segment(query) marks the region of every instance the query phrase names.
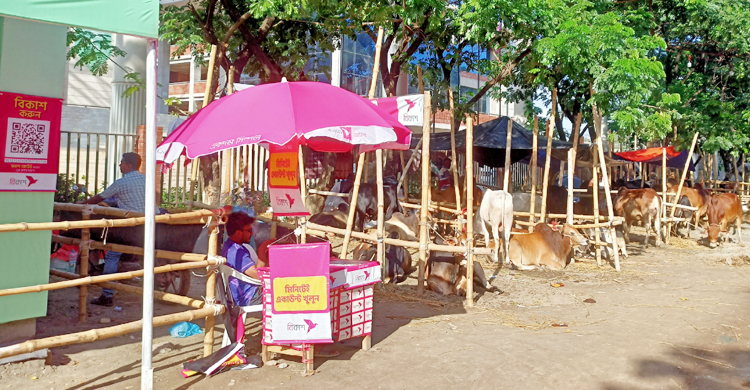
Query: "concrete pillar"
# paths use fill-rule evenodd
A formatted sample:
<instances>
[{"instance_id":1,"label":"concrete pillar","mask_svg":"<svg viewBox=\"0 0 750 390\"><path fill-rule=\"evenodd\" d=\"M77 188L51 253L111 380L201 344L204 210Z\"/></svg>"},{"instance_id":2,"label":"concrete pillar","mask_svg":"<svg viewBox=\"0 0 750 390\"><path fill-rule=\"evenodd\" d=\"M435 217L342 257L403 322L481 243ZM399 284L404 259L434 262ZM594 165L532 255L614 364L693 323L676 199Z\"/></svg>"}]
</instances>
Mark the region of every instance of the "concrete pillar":
<instances>
[{"instance_id":1,"label":"concrete pillar","mask_svg":"<svg viewBox=\"0 0 750 390\"><path fill-rule=\"evenodd\" d=\"M0 91L56 98L62 98L66 65L66 27L11 18L0 18ZM49 279L51 231L33 231L29 232L13 232L0 234L0 270L0 289L19 287L47 283ZM13 341L21 341L34 337L36 317L47 316L47 292L0 297L0 344ZM26 222L51 222L54 197L53 192L0 192L0 224Z\"/></svg>"},{"instance_id":2,"label":"concrete pillar","mask_svg":"<svg viewBox=\"0 0 750 390\"><path fill-rule=\"evenodd\" d=\"M342 65L342 50L340 47L336 49L331 53L332 66L331 64L331 84L337 87L341 87Z\"/></svg>"},{"instance_id":3,"label":"concrete pillar","mask_svg":"<svg viewBox=\"0 0 750 390\"><path fill-rule=\"evenodd\" d=\"M195 83L200 74L200 69L199 65L195 62L194 58L191 53L190 62L189 87L188 111L192 112L196 112L195 93Z\"/></svg>"}]
</instances>

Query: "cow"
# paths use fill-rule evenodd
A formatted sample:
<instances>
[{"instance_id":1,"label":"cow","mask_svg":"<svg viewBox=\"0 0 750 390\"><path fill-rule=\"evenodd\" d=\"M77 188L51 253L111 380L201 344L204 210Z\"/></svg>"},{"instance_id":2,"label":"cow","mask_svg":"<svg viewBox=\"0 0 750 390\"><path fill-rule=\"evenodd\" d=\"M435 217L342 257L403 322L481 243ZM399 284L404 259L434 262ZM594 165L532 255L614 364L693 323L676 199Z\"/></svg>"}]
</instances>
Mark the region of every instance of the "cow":
<instances>
[{"instance_id":1,"label":"cow","mask_svg":"<svg viewBox=\"0 0 750 390\"><path fill-rule=\"evenodd\" d=\"M207 253L207 238L206 245L201 245L199 238L203 235L208 238L208 229L204 228L204 224L171 224L156 223L155 228L155 249L189 253ZM104 228L93 228L89 229L91 239L103 241L108 243L139 247L144 247L144 226L126 226L102 229ZM176 293L180 295L187 295L190 287L190 270L180 270L156 275L155 284L157 288L165 290L170 286L174 287ZM81 220L81 212L59 211L59 221L74 221ZM80 239L82 230L78 229L60 231L62 236ZM90 220L111 219L118 219L120 218L105 215L91 214ZM120 260L121 264L136 255L124 254ZM157 265L174 262L173 260L157 259Z\"/></svg>"},{"instance_id":2,"label":"cow","mask_svg":"<svg viewBox=\"0 0 750 390\"><path fill-rule=\"evenodd\" d=\"M451 187L447 189L442 191L434 189L431 190L431 201L441 205L444 204L449 204L456 205L455 187ZM480 187L474 186L473 192L474 206L479 206L482 198L483 193ZM460 185L459 188L460 195L463 199L464 196L463 185Z\"/></svg>"},{"instance_id":3,"label":"cow","mask_svg":"<svg viewBox=\"0 0 750 390\"><path fill-rule=\"evenodd\" d=\"M332 211L323 211L310 217L309 222L321 225L328 226L341 229L345 229L347 225L347 219L348 215L340 210L337 209Z\"/></svg>"},{"instance_id":4,"label":"cow","mask_svg":"<svg viewBox=\"0 0 750 390\"><path fill-rule=\"evenodd\" d=\"M411 255L405 248L394 245L386 244L384 249L388 267L387 272L390 279L388 283L399 283L405 281L410 274L415 270L412 263ZM353 254L353 259L363 261L377 261L377 247L374 243L364 242L355 247ZM391 231L387 238L398 239L399 235L397 231Z\"/></svg>"},{"instance_id":5,"label":"cow","mask_svg":"<svg viewBox=\"0 0 750 390\"><path fill-rule=\"evenodd\" d=\"M655 246L661 246L661 200L655 190L649 188L643 189L630 190L625 187L621 187L617 194L614 206L616 215L624 217L623 232L626 243L630 243L629 233L630 227L636 221L643 220L646 231L644 242L644 247L648 245L648 241L650 230L652 226L652 220L655 233Z\"/></svg>"},{"instance_id":6,"label":"cow","mask_svg":"<svg viewBox=\"0 0 750 390\"><path fill-rule=\"evenodd\" d=\"M340 208L341 204L348 205L348 201L342 197L331 195L326 197L324 206L323 211L332 211ZM346 180L335 183L331 191L337 193L347 193L351 191L353 187L354 181L354 175L350 175L350 177Z\"/></svg>"},{"instance_id":7,"label":"cow","mask_svg":"<svg viewBox=\"0 0 750 390\"><path fill-rule=\"evenodd\" d=\"M564 224L559 231L552 230L547 224L539 223L534 228L534 233L514 235L511 239L508 251L510 260L517 268L524 270L531 270L537 267L546 266L553 270L561 270L567 265L567 261L573 248L588 245L588 240L570 224Z\"/></svg>"},{"instance_id":8,"label":"cow","mask_svg":"<svg viewBox=\"0 0 750 390\"><path fill-rule=\"evenodd\" d=\"M475 216L474 225L477 234L483 234L485 241L485 245L490 245L488 225L496 242L500 240L499 228L502 227L503 231L504 255L506 264L509 264L508 253L508 243L510 239L510 234L513 221L513 204L512 196L508 193L502 190L491 190L487 189L482 198L479 209ZM493 258L495 262L499 262L498 252L500 245L496 245L494 249Z\"/></svg>"},{"instance_id":9,"label":"cow","mask_svg":"<svg viewBox=\"0 0 750 390\"><path fill-rule=\"evenodd\" d=\"M697 210L691 213L694 218L694 225L697 230L702 216L706 215L706 210L710 194L700 183L695 183L693 188L687 187L683 187L679 196L687 196L690 206L697 208ZM676 192L678 186L677 183L672 183L668 181L667 186L668 192ZM689 222L687 225L688 229L685 235L689 235L690 229Z\"/></svg>"},{"instance_id":10,"label":"cow","mask_svg":"<svg viewBox=\"0 0 750 390\"><path fill-rule=\"evenodd\" d=\"M418 234L419 236L419 218L415 211L409 211L408 216L400 212L394 212L389 220L385 221L384 226L387 231L391 231L395 230L398 231L400 239L411 241L419 241Z\"/></svg>"},{"instance_id":11,"label":"cow","mask_svg":"<svg viewBox=\"0 0 750 390\"><path fill-rule=\"evenodd\" d=\"M531 193L512 193L513 203L513 210L517 212L527 212L530 210L531 202ZM535 199L535 213L541 212L542 199L541 195L536 194Z\"/></svg>"},{"instance_id":12,"label":"cow","mask_svg":"<svg viewBox=\"0 0 750 390\"><path fill-rule=\"evenodd\" d=\"M467 286L466 271L466 263L462 255L453 253L438 251L431 251L427 263L425 274L428 289L446 295L456 294L457 295L466 295ZM477 285L487 290L495 290L494 286L489 283L479 262L474 261L473 264L473 282ZM444 241L438 237L435 241L436 244L441 245L443 244L454 245L456 241Z\"/></svg>"},{"instance_id":13,"label":"cow","mask_svg":"<svg viewBox=\"0 0 750 390\"><path fill-rule=\"evenodd\" d=\"M725 193L719 195L711 196L707 209L708 221L709 225L708 230L709 246L714 249L718 243L720 233L726 232L728 224L735 223L735 229L738 240L741 244L742 205L737 195L733 193Z\"/></svg>"},{"instance_id":14,"label":"cow","mask_svg":"<svg viewBox=\"0 0 750 390\"><path fill-rule=\"evenodd\" d=\"M611 248L614 242L616 250L626 258L628 257L626 245L622 232L619 230L615 229L615 236L614 241L611 235L610 229L605 227L599 227L601 240L609 245L602 248L602 254L604 258L609 260L614 258L614 254Z\"/></svg>"},{"instance_id":15,"label":"cow","mask_svg":"<svg viewBox=\"0 0 750 390\"><path fill-rule=\"evenodd\" d=\"M377 190L377 185L372 183L365 183L360 185L357 202L355 208L355 214L354 229L358 231L363 231L366 216L371 220L376 220L378 203ZM396 187L391 185L383 185L384 199L384 220L389 220L394 212L399 212L403 213L403 209L398 200L396 194ZM352 200L353 187L349 192L349 199Z\"/></svg>"}]
</instances>

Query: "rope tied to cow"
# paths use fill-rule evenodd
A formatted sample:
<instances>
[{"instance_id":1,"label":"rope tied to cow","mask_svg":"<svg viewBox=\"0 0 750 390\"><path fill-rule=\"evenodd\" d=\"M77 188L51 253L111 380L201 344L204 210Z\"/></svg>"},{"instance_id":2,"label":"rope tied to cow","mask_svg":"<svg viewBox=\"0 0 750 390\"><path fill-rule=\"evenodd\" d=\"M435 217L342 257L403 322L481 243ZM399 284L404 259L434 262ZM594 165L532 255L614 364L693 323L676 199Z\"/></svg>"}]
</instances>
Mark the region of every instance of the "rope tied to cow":
<instances>
[{"instance_id":1,"label":"rope tied to cow","mask_svg":"<svg viewBox=\"0 0 750 390\"><path fill-rule=\"evenodd\" d=\"M87 215L93 214L94 205L88 204L81 209L81 213L84 215L89 214Z\"/></svg>"}]
</instances>

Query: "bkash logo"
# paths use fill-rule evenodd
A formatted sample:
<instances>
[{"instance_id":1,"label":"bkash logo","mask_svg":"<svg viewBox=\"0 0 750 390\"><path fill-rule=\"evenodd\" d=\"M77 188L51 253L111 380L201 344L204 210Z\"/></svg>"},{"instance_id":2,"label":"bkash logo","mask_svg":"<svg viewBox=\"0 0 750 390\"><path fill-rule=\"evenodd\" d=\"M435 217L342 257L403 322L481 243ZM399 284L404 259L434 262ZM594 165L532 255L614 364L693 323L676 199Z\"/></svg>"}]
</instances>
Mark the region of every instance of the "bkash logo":
<instances>
[{"instance_id":1,"label":"bkash logo","mask_svg":"<svg viewBox=\"0 0 750 390\"><path fill-rule=\"evenodd\" d=\"M308 319L304 319L304 320L308 327L307 332L308 333L316 327L317 327L318 324L313 322L312 321Z\"/></svg>"},{"instance_id":2,"label":"bkash logo","mask_svg":"<svg viewBox=\"0 0 750 390\"><path fill-rule=\"evenodd\" d=\"M404 101L408 106L407 113L413 108L416 106L416 103L413 101L409 99L404 99Z\"/></svg>"}]
</instances>

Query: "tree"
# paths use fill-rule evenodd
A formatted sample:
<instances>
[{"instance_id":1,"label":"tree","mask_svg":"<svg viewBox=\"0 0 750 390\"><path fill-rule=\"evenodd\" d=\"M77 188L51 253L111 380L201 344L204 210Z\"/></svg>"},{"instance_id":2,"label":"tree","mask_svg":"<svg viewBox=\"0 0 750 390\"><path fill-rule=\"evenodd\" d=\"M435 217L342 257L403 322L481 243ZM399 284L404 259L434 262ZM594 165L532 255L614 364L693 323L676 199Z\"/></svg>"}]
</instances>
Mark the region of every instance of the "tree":
<instances>
[{"instance_id":1,"label":"tree","mask_svg":"<svg viewBox=\"0 0 750 390\"><path fill-rule=\"evenodd\" d=\"M700 148L705 152L711 153L720 151L726 168L733 166L730 156L747 151L750 140L750 103L750 28L750 1L710 0L660 0L649 2L637 2L631 6L650 7L653 14L653 33L663 37L667 45L666 50L659 58L666 72L665 92L680 95L680 104L675 106L681 117L675 124L673 136L682 144L689 142L695 130L700 132Z\"/></svg>"},{"instance_id":2,"label":"tree","mask_svg":"<svg viewBox=\"0 0 750 390\"><path fill-rule=\"evenodd\" d=\"M217 56L213 72L214 78L207 82L209 100L203 104L208 104L215 95L218 88L219 66L228 74L232 67L235 71L233 76L236 83L242 74L258 75L262 83L279 82L284 77L290 80L306 79L303 69L311 64L310 58L315 58L315 50L332 51L336 42L334 36L323 29L307 2L286 1L230 0L193 0L182 6L170 6L162 9L160 30L162 37L177 47L173 55L178 56L189 50L198 63L205 63L204 57L210 45L217 45ZM220 168L218 164L218 154L201 158L201 178L204 183L206 203L213 204L220 202ZM313 72L330 70L323 67L321 61L311 61Z\"/></svg>"}]
</instances>

